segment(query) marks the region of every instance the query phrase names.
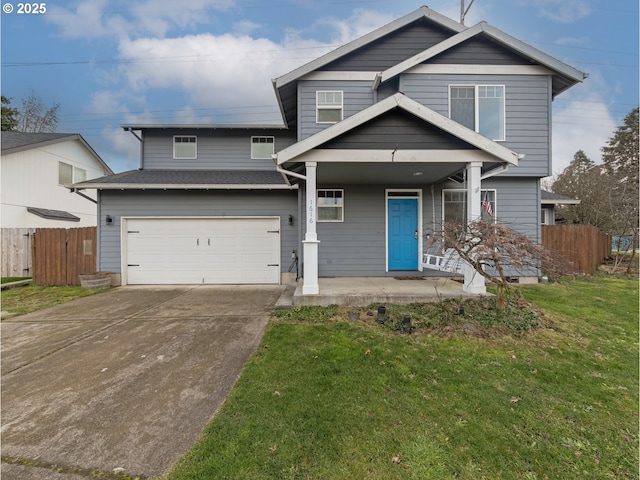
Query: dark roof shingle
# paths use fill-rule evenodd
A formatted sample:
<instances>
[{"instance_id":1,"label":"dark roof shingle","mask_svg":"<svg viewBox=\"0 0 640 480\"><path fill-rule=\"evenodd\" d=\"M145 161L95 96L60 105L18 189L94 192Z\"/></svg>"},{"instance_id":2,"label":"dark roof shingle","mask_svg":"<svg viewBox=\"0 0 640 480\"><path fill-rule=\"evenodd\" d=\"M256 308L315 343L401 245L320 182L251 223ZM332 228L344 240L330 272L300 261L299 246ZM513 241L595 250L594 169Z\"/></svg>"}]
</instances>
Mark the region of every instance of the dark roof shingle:
<instances>
[{"instance_id":1,"label":"dark roof shingle","mask_svg":"<svg viewBox=\"0 0 640 480\"><path fill-rule=\"evenodd\" d=\"M256 186L283 186L287 185L282 175L274 170L132 170L87 181L76 184L76 188L105 188L116 186L123 188L130 186L134 188L151 188L161 186L197 186L206 187L239 185Z\"/></svg>"}]
</instances>

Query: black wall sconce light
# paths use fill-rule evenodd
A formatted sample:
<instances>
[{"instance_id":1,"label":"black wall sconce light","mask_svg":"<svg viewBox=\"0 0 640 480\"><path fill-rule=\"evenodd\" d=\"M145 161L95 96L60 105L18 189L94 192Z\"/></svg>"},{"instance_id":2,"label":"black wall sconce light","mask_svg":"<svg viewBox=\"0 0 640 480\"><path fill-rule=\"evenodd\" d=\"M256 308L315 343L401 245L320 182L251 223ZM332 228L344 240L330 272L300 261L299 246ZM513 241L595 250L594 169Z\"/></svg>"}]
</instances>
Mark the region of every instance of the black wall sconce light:
<instances>
[{"instance_id":1,"label":"black wall sconce light","mask_svg":"<svg viewBox=\"0 0 640 480\"><path fill-rule=\"evenodd\" d=\"M110 215L106 215L105 220L106 225L113 225L113 217Z\"/></svg>"},{"instance_id":2,"label":"black wall sconce light","mask_svg":"<svg viewBox=\"0 0 640 480\"><path fill-rule=\"evenodd\" d=\"M294 225L294 216L290 214L288 217L288 225L290 226Z\"/></svg>"}]
</instances>

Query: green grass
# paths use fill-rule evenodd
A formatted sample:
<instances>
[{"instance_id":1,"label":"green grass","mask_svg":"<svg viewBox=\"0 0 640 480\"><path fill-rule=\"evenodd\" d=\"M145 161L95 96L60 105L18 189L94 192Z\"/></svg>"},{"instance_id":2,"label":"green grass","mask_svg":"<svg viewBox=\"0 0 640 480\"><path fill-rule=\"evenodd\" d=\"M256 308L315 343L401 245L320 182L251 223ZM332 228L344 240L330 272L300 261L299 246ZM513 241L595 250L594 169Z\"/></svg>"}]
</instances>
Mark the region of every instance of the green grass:
<instances>
[{"instance_id":1,"label":"green grass","mask_svg":"<svg viewBox=\"0 0 640 480\"><path fill-rule=\"evenodd\" d=\"M2 310L18 315L31 312L83 297L95 294L106 290L86 290L79 286L39 286L32 283L26 286L8 289L1 292L1 306Z\"/></svg>"},{"instance_id":2,"label":"green grass","mask_svg":"<svg viewBox=\"0 0 640 480\"><path fill-rule=\"evenodd\" d=\"M25 280L29 279L31 277L2 277L0 281L1 284L10 283L18 281Z\"/></svg>"},{"instance_id":3,"label":"green grass","mask_svg":"<svg viewBox=\"0 0 640 480\"><path fill-rule=\"evenodd\" d=\"M525 479L638 479L638 281L599 277L600 278L522 288L525 297L545 313L543 326L533 325L530 331L507 336L501 326L485 326L485 330L421 326L410 335L376 324L375 317L363 315L361 321L343 321L345 309L301 309L290 315L282 314L270 323L260 348L251 358L228 400L193 448L166 478L175 479ZM496 328L498 335L476 335ZM456 326L469 321L457 319L451 319Z\"/></svg>"}]
</instances>

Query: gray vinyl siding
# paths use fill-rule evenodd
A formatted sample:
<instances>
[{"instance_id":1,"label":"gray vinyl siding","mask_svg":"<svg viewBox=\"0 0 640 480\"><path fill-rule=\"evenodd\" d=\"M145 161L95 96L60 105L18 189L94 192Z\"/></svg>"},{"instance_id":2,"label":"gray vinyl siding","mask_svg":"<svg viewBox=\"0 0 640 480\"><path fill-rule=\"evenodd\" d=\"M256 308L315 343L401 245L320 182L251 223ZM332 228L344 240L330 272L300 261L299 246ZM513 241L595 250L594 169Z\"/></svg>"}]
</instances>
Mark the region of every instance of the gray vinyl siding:
<instances>
[{"instance_id":1,"label":"gray vinyl siding","mask_svg":"<svg viewBox=\"0 0 640 480\"><path fill-rule=\"evenodd\" d=\"M456 64L479 65L530 65L532 62L524 57L486 37L482 35L470 39L448 50L425 62L431 64Z\"/></svg>"},{"instance_id":2,"label":"gray vinyl siding","mask_svg":"<svg viewBox=\"0 0 640 480\"><path fill-rule=\"evenodd\" d=\"M403 29L395 32L321 68L321 70L344 71L381 71L391 67L437 44L455 34L435 26L424 21L420 21L410 25ZM427 63L447 64L530 65L531 61L482 35L470 39L454 47L431 59Z\"/></svg>"},{"instance_id":3,"label":"gray vinyl siding","mask_svg":"<svg viewBox=\"0 0 640 480\"><path fill-rule=\"evenodd\" d=\"M270 170L275 168L272 159L251 159L251 136L275 136L275 151L279 151L296 142L296 132L249 129L245 130L205 129L191 130L186 129L178 130L164 129L162 130L147 130L144 134L144 150L143 169L174 169L197 170L213 169L226 170L244 169L251 170ZM173 139L174 135L195 135L197 139L197 159L173 159Z\"/></svg>"},{"instance_id":4,"label":"gray vinyl siding","mask_svg":"<svg viewBox=\"0 0 640 480\"><path fill-rule=\"evenodd\" d=\"M387 276L395 273L386 271L386 243L385 188L403 188L402 185L321 185L317 188L344 189L344 222L318 222L316 226L319 242L319 277L345 276ZM496 189L496 218L498 222L528 236L535 241L540 241L540 205L538 180L533 178L494 178L483 181L482 189ZM422 223L423 247L426 251L429 244L429 235L440 231L442 219L442 189L461 189L462 185L451 182L438 186L431 191L431 185L403 187L413 189L422 188ZM423 275L438 275L439 273L425 268ZM536 276L536 271L527 273ZM515 271L508 274L518 276Z\"/></svg>"},{"instance_id":5,"label":"gray vinyl siding","mask_svg":"<svg viewBox=\"0 0 640 480\"><path fill-rule=\"evenodd\" d=\"M109 271L121 274L121 216L174 216L178 217L195 216L279 216L281 220L281 271L286 272L290 266L292 250L299 251L299 226L288 224L288 218L290 214L297 218L297 191L269 192L259 191L112 191L101 191L100 196L99 254L98 267L99 271ZM105 225L105 217L108 213L115 220L111 226Z\"/></svg>"},{"instance_id":6,"label":"gray vinyl siding","mask_svg":"<svg viewBox=\"0 0 640 480\"><path fill-rule=\"evenodd\" d=\"M356 51L321 68L321 70L342 71L382 71L407 59L439 43L455 33L434 24L426 19L421 19L398 31L393 32L383 38L361 48Z\"/></svg>"},{"instance_id":7,"label":"gray vinyl siding","mask_svg":"<svg viewBox=\"0 0 640 480\"><path fill-rule=\"evenodd\" d=\"M324 145L323 148L330 149L368 149L372 148L390 150L398 149L413 150L426 149L457 150L474 149L476 148L452 135L415 117L411 114L400 109L396 109L377 118Z\"/></svg>"},{"instance_id":8,"label":"gray vinyl siding","mask_svg":"<svg viewBox=\"0 0 640 480\"><path fill-rule=\"evenodd\" d=\"M384 276L386 267L385 212L385 186L373 186L359 185L331 186L319 186L319 188L344 188L345 192L344 207L344 222L317 222L317 228L318 238L321 242L319 246L318 272L320 277L335 276Z\"/></svg>"},{"instance_id":9,"label":"gray vinyl siding","mask_svg":"<svg viewBox=\"0 0 640 480\"><path fill-rule=\"evenodd\" d=\"M299 131L299 138L301 140L321 131L333 124L320 124L316 123L316 91L343 91L343 118L346 118L370 106L374 103L374 93L371 87L373 82L359 81L348 81L344 82L326 81L300 81L298 91Z\"/></svg>"},{"instance_id":10,"label":"gray vinyl siding","mask_svg":"<svg viewBox=\"0 0 640 480\"><path fill-rule=\"evenodd\" d=\"M526 155L517 168L511 168L506 175L513 176L530 176L543 177L551 175L550 142L551 108L550 110L551 86L549 76L508 75L447 75L403 74L400 83L400 89L408 96L445 116L449 117L449 85L471 85L484 84L505 85L506 141L500 143L510 149Z\"/></svg>"}]
</instances>

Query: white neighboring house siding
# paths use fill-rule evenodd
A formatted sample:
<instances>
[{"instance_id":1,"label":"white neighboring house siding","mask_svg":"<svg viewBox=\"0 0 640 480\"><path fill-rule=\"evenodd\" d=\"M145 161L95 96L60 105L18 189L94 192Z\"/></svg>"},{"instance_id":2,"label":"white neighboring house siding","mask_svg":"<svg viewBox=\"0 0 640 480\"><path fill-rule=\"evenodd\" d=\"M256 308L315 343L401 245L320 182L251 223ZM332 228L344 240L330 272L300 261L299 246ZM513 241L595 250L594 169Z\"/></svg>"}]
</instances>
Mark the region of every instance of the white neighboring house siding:
<instances>
[{"instance_id":1,"label":"white neighboring house siding","mask_svg":"<svg viewBox=\"0 0 640 480\"><path fill-rule=\"evenodd\" d=\"M65 141L40 147L2 155L1 204L1 224L3 228L69 228L97 226L97 205L58 184L58 163L63 162L85 170L87 180L103 176L104 172L95 159L78 141ZM65 211L81 218L79 222L44 219L27 211L27 207L34 207ZM82 192L95 199L97 194L92 189Z\"/></svg>"}]
</instances>

